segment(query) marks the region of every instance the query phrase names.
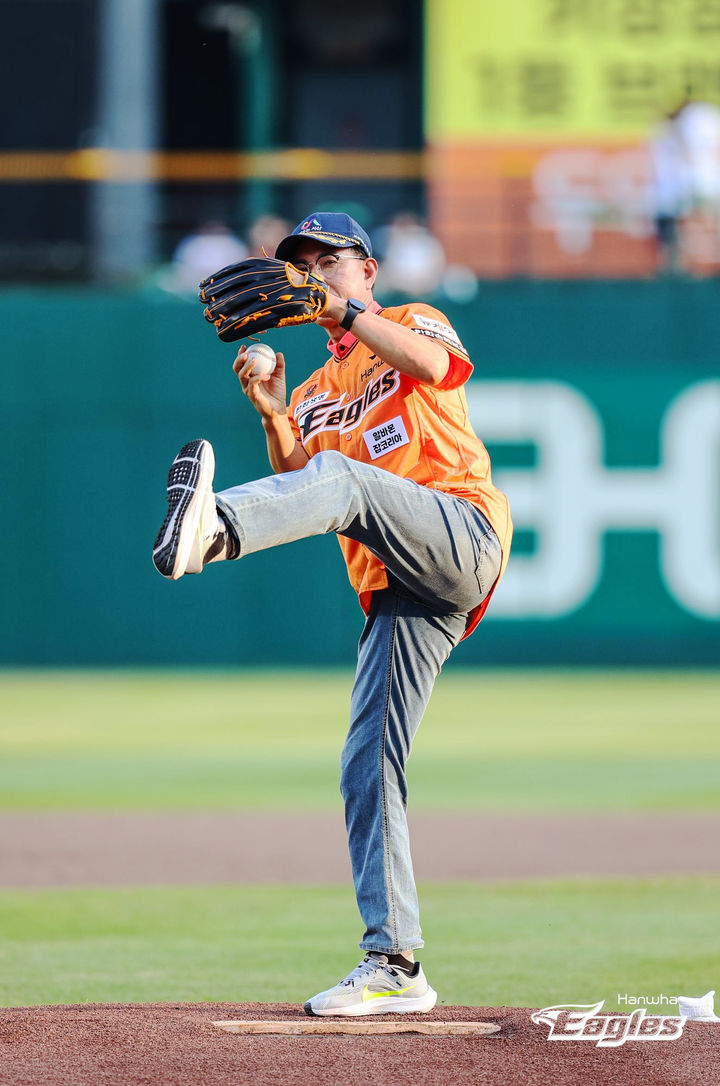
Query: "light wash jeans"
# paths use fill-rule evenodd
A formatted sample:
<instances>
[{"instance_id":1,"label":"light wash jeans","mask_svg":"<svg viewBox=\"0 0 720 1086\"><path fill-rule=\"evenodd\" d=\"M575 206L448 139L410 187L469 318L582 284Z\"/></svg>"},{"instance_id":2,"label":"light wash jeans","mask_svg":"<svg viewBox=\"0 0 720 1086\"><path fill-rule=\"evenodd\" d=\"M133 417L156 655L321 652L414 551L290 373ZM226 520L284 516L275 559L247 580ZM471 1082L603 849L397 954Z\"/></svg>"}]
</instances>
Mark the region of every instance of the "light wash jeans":
<instances>
[{"instance_id":1,"label":"light wash jeans","mask_svg":"<svg viewBox=\"0 0 720 1086\"><path fill-rule=\"evenodd\" d=\"M316 454L303 469L251 482L216 494L217 506L239 537L241 556L306 537L333 532L360 541L386 565L390 588L375 593L359 644L358 663L351 700L350 728L342 755L341 783L356 897L366 930L360 948L394 953L423 947L406 817L407 789L405 768L413 740L440 669L465 632L467 614L485 598L497 578L502 553L496 535L483 514L470 503L330 451Z\"/></svg>"}]
</instances>

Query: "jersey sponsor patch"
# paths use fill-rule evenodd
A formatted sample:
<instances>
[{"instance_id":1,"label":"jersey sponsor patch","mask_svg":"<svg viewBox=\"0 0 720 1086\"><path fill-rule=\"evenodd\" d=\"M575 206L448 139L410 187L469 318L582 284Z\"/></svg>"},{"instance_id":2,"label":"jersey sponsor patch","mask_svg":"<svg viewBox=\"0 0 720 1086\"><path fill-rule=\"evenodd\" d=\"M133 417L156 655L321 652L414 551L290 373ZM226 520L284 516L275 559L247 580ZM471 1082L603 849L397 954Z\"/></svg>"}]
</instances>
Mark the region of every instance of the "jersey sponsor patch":
<instances>
[{"instance_id":1,"label":"jersey sponsor patch","mask_svg":"<svg viewBox=\"0 0 720 1086\"><path fill-rule=\"evenodd\" d=\"M330 391L326 390L302 401L295 410L295 416L301 410L309 409L316 404L327 399Z\"/></svg>"},{"instance_id":2,"label":"jersey sponsor patch","mask_svg":"<svg viewBox=\"0 0 720 1086\"><path fill-rule=\"evenodd\" d=\"M409 443L409 439L402 416L397 416L363 433L363 438L368 449L371 459L375 460L392 450Z\"/></svg>"},{"instance_id":3,"label":"jersey sponsor patch","mask_svg":"<svg viewBox=\"0 0 720 1086\"><path fill-rule=\"evenodd\" d=\"M304 444L308 438L323 431L337 430L342 433L356 429L362 422L365 415L379 403L393 395L400 388L400 378L396 370L386 370L366 385L362 395L350 400L345 400L345 395L320 402L324 398L319 395L306 402L299 404L294 413L295 420L300 431L301 440Z\"/></svg>"},{"instance_id":4,"label":"jersey sponsor patch","mask_svg":"<svg viewBox=\"0 0 720 1086\"><path fill-rule=\"evenodd\" d=\"M454 329L446 323L418 313L411 313L416 326L412 330L418 333L444 342L454 350L458 350L467 357L467 352L459 339Z\"/></svg>"}]
</instances>

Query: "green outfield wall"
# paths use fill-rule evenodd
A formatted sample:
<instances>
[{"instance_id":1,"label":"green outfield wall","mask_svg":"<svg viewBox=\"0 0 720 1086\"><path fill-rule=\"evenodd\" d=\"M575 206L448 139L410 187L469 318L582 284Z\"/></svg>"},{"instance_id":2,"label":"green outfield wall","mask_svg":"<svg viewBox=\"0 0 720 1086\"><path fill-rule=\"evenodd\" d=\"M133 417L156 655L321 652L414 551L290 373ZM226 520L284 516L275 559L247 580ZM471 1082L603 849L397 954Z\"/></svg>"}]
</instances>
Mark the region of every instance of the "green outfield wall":
<instances>
[{"instance_id":1,"label":"green outfield wall","mask_svg":"<svg viewBox=\"0 0 720 1086\"><path fill-rule=\"evenodd\" d=\"M227 665L352 663L362 620L334 538L310 539L170 584L156 575L150 560L151 543L164 512L165 475L176 448L191 437L207 436L217 448L217 489L267 473L262 429L231 374L233 348L218 344L196 304L153 290L122 295L78 290L35 291L15 289L2 292L4 476L2 589L4 615L1 660L5 665ZM474 424L493 454L496 479L509 493L517 527L517 546L489 617L454 656L465 664L557 663L708 665L720 660L720 283L669 282L484 284L473 304L445 307L477 366L467 390ZM322 333L311 328L272 333L267 340L287 354L290 379L298 382L325 357Z\"/></svg>"}]
</instances>

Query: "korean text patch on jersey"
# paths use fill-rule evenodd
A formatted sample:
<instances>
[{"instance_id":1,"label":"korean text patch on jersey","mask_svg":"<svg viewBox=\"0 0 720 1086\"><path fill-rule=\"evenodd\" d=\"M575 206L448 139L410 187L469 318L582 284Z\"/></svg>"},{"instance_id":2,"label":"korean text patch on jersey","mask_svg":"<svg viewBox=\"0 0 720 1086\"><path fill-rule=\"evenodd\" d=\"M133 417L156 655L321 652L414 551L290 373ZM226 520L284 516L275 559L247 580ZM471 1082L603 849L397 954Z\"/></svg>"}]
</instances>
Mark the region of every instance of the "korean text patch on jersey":
<instances>
[{"instance_id":1,"label":"korean text patch on jersey","mask_svg":"<svg viewBox=\"0 0 720 1086\"><path fill-rule=\"evenodd\" d=\"M410 440L402 416L397 416L363 433L363 437L371 459L375 460L389 452L403 445L407 445Z\"/></svg>"},{"instance_id":2,"label":"korean text patch on jersey","mask_svg":"<svg viewBox=\"0 0 720 1086\"><path fill-rule=\"evenodd\" d=\"M412 313L415 326L412 330L421 334L438 340L448 345L452 350L458 351L467 357L467 353L454 329L448 324L420 313Z\"/></svg>"},{"instance_id":3,"label":"korean text patch on jersey","mask_svg":"<svg viewBox=\"0 0 720 1086\"><path fill-rule=\"evenodd\" d=\"M302 401L296 410L296 414L306 411L318 403L326 400L330 394L328 390L323 391L323 392L310 396Z\"/></svg>"}]
</instances>

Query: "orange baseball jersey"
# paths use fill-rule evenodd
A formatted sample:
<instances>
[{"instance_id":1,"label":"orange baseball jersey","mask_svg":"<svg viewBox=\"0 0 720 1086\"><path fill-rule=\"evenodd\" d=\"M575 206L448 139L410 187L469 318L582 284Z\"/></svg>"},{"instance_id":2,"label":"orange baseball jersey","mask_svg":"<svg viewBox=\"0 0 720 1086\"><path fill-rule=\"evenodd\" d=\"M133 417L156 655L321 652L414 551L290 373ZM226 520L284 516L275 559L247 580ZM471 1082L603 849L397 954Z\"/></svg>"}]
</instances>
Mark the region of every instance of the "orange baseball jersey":
<instances>
[{"instance_id":1,"label":"orange baseball jersey","mask_svg":"<svg viewBox=\"0 0 720 1086\"><path fill-rule=\"evenodd\" d=\"M332 357L292 392L289 415L292 431L310 457L324 450L333 450L422 484L470 501L481 510L495 530L502 548L501 577L511 548L512 525L507 498L492 484L489 454L471 427L463 385L474 369L459 338L442 313L426 304L415 303L384 309L375 301L369 309L420 334L435 339L448 351L450 366L440 386L425 385L391 367L349 332L338 344L328 343ZM385 565L362 544L338 535L351 582L367 615L372 592L388 586ZM489 597L470 617L465 637L475 628L486 608Z\"/></svg>"}]
</instances>

